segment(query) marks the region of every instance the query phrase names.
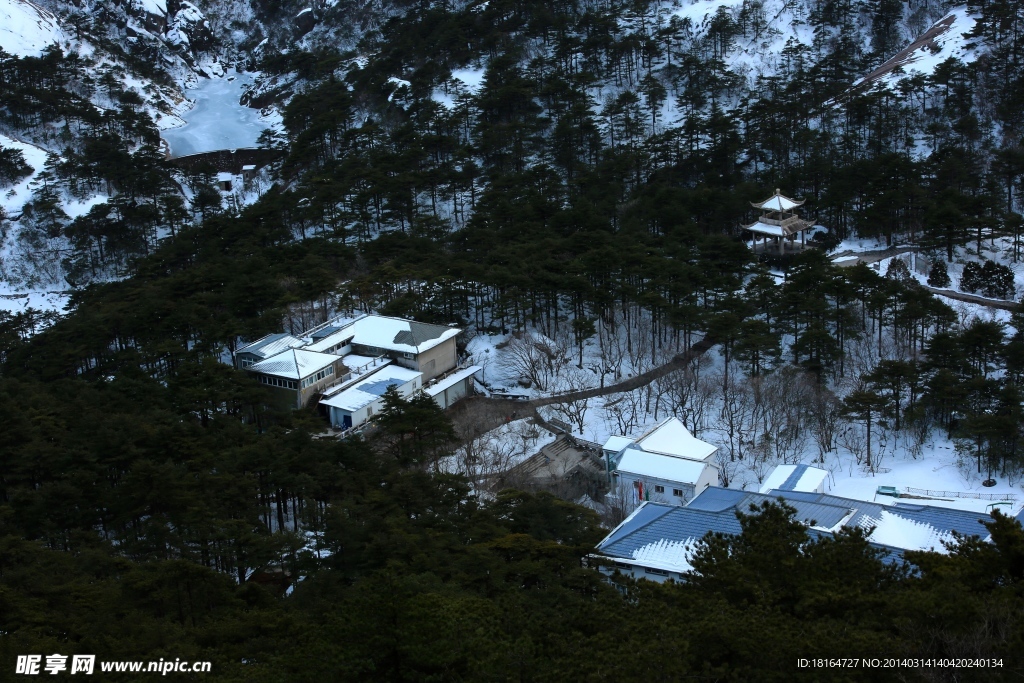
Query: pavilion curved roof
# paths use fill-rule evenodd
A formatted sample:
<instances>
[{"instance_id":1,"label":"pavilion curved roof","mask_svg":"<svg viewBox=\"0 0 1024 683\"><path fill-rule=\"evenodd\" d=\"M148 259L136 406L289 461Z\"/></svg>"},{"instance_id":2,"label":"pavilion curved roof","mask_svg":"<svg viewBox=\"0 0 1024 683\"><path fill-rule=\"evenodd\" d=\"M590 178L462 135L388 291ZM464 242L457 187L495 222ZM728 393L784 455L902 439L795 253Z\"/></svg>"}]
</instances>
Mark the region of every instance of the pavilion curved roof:
<instances>
[{"instance_id":1,"label":"pavilion curved roof","mask_svg":"<svg viewBox=\"0 0 1024 683\"><path fill-rule=\"evenodd\" d=\"M789 211L804 204L805 200L798 201L782 195L777 188L774 195L762 202L757 203L751 202L752 207L778 212Z\"/></svg>"}]
</instances>

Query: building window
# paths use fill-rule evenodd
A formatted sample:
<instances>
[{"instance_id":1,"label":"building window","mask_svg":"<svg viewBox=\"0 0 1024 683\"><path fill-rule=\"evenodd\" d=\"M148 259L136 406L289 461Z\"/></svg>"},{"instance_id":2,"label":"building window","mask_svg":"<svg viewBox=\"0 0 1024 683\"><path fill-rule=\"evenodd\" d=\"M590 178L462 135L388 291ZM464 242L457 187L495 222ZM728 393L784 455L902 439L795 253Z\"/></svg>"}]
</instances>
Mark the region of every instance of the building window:
<instances>
[{"instance_id":1,"label":"building window","mask_svg":"<svg viewBox=\"0 0 1024 683\"><path fill-rule=\"evenodd\" d=\"M255 363L252 359L248 358L242 358L240 362L242 368L246 368L251 366Z\"/></svg>"},{"instance_id":2,"label":"building window","mask_svg":"<svg viewBox=\"0 0 1024 683\"><path fill-rule=\"evenodd\" d=\"M680 489L673 489L673 495L677 497L683 497L683 491Z\"/></svg>"},{"instance_id":3,"label":"building window","mask_svg":"<svg viewBox=\"0 0 1024 683\"><path fill-rule=\"evenodd\" d=\"M302 387L304 388L312 385L334 373L333 366L328 366L328 367L309 377L303 380L302 381Z\"/></svg>"},{"instance_id":4,"label":"building window","mask_svg":"<svg viewBox=\"0 0 1024 683\"><path fill-rule=\"evenodd\" d=\"M373 406L369 406L367 410L367 417L371 417L374 413L374 411Z\"/></svg>"},{"instance_id":5,"label":"building window","mask_svg":"<svg viewBox=\"0 0 1024 683\"><path fill-rule=\"evenodd\" d=\"M411 353L404 352L401 354L403 358L407 359L411 359L415 358L415 355Z\"/></svg>"},{"instance_id":6,"label":"building window","mask_svg":"<svg viewBox=\"0 0 1024 683\"><path fill-rule=\"evenodd\" d=\"M668 576L669 572L665 570L648 567L646 567L644 571L648 574L663 576Z\"/></svg>"},{"instance_id":7,"label":"building window","mask_svg":"<svg viewBox=\"0 0 1024 683\"><path fill-rule=\"evenodd\" d=\"M664 486L660 485L656 485L655 488L655 492L658 493L664 493L665 489Z\"/></svg>"}]
</instances>

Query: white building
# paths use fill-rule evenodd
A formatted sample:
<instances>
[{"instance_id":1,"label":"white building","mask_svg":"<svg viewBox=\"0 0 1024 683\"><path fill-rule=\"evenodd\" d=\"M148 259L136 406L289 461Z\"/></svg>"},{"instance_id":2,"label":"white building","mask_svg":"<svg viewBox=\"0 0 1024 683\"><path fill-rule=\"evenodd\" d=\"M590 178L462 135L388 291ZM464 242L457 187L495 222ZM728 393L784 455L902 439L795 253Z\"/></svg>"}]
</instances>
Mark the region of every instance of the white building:
<instances>
[{"instance_id":1,"label":"white building","mask_svg":"<svg viewBox=\"0 0 1024 683\"><path fill-rule=\"evenodd\" d=\"M322 398L319 404L327 408L332 426L342 429L356 428L383 410L383 396L390 387L394 386L401 397L407 400L420 390L422 385L422 373L393 364L387 364L371 372L347 386Z\"/></svg>"},{"instance_id":2,"label":"white building","mask_svg":"<svg viewBox=\"0 0 1024 683\"><path fill-rule=\"evenodd\" d=\"M635 440L620 436L612 436L602 447L610 475L613 495L625 495L627 505L635 506L644 501L654 501L682 505L707 488L719 485L719 469L717 463L717 447L694 437L677 418L671 417L661 422Z\"/></svg>"},{"instance_id":3,"label":"white building","mask_svg":"<svg viewBox=\"0 0 1024 683\"><path fill-rule=\"evenodd\" d=\"M804 464L795 465L778 465L765 480L760 489L760 493L768 493L772 491L781 493L788 491L824 493L824 483L828 475L828 471Z\"/></svg>"},{"instance_id":4,"label":"white building","mask_svg":"<svg viewBox=\"0 0 1024 683\"><path fill-rule=\"evenodd\" d=\"M364 315L355 319L336 318L295 336L282 333L268 335L242 347L235 354L235 366L250 372L262 383L274 388L276 397L282 405L302 409L318 398L333 425L345 428L357 426L378 410L368 399L355 408L354 394L347 393L358 382L373 374L379 379L390 376L402 390L415 384L411 393L401 393L406 398L422 388L443 410L473 391L473 375L480 371L481 367L459 368L456 341L461 329L378 315ZM384 365L395 366L383 375L376 375ZM398 368L409 371L403 375Z\"/></svg>"}]
</instances>

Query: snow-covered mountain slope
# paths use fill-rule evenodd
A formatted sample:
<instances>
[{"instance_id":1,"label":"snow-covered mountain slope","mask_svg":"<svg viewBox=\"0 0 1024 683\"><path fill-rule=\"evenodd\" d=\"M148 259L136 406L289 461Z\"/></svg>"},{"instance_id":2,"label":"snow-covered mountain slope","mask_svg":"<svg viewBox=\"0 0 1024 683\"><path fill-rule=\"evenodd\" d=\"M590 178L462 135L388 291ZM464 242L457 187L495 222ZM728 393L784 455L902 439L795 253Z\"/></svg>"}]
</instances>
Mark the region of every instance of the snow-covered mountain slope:
<instances>
[{"instance_id":1,"label":"snow-covered mountain slope","mask_svg":"<svg viewBox=\"0 0 1024 683\"><path fill-rule=\"evenodd\" d=\"M47 46L64 41L66 37L55 16L50 12L26 0L0 0L0 47L7 53L18 56L38 56Z\"/></svg>"},{"instance_id":2,"label":"snow-covered mountain slope","mask_svg":"<svg viewBox=\"0 0 1024 683\"><path fill-rule=\"evenodd\" d=\"M966 36L974 30L977 18L970 14L966 7L957 7L916 38L905 48L855 83L855 87L879 83L894 85L903 78L914 74L929 75L933 73L938 65L951 58L967 63L974 61L978 52Z\"/></svg>"},{"instance_id":3,"label":"snow-covered mountain slope","mask_svg":"<svg viewBox=\"0 0 1024 683\"><path fill-rule=\"evenodd\" d=\"M46 150L31 144L0 134L0 148L20 150L26 163L33 170L28 175L12 186L4 189L0 197L0 207L8 218L20 216L23 207L31 198L31 184L45 164L47 156Z\"/></svg>"}]
</instances>

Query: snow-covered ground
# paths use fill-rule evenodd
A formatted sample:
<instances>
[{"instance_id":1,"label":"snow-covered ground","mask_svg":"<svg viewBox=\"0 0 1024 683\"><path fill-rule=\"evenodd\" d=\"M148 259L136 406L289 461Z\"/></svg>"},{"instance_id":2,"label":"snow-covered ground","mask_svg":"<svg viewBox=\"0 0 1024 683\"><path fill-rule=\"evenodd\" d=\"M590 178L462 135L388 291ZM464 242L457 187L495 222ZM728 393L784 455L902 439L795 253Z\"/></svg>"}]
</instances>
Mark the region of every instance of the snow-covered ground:
<instances>
[{"instance_id":1,"label":"snow-covered ground","mask_svg":"<svg viewBox=\"0 0 1024 683\"><path fill-rule=\"evenodd\" d=\"M32 173L11 187L0 191L0 204L8 218L19 216L25 203L29 201L31 194L30 184L44 167L47 156L46 151L34 145L22 142L0 134L0 147L20 150L27 164L33 169Z\"/></svg>"},{"instance_id":2,"label":"snow-covered ground","mask_svg":"<svg viewBox=\"0 0 1024 683\"><path fill-rule=\"evenodd\" d=\"M24 291L16 291L9 287L6 283L0 282L0 310L8 311L13 314L23 312L30 308L42 311L53 311L60 312L64 310L68 300L68 294L63 292L38 290Z\"/></svg>"},{"instance_id":3,"label":"snow-covered ground","mask_svg":"<svg viewBox=\"0 0 1024 683\"><path fill-rule=\"evenodd\" d=\"M1001 496L1012 495L1017 499L1011 506L999 505L1000 511L1016 513L1024 503L1024 492L1019 481L1010 481L998 476L996 487L983 487L980 482L986 478L986 473L979 474L966 462L964 467L958 466L958 458L952 443L939 434L934 434L934 438L924 444L921 454L914 458L903 448L894 448L887 457L883 455L879 473L872 474L857 466L852 455L840 453L826 456L826 464L814 464L831 472L825 483L826 491L838 496L889 504L897 499L882 495L876 497L877 486L892 486L903 494L908 487L927 490L1000 496L999 500L1007 500ZM927 499L898 499L904 503L914 503L984 512L996 501L944 495L934 495Z\"/></svg>"},{"instance_id":4,"label":"snow-covered ground","mask_svg":"<svg viewBox=\"0 0 1024 683\"><path fill-rule=\"evenodd\" d=\"M280 125L280 115L276 112L265 114L259 110L245 106L240 103L241 96L254 80L254 73L236 74L232 69L222 78L203 79L188 93L195 103L192 109L181 116L187 122L181 127L164 129L161 134L169 146L172 156L182 156L224 149L255 147L258 138L262 131Z\"/></svg>"},{"instance_id":5,"label":"snow-covered ground","mask_svg":"<svg viewBox=\"0 0 1024 683\"><path fill-rule=\"evenodd\" d=\"M932 74L939 65L951 57L966 63L974 61L977 53L965 36L974 29L976 18L969 13L965 5L954 9L926 31L905 49L857 82L855 86L868 81L884 83L893 87L902 79L916 73L927 75Z\"/></svg>"},{"instance_id":6,"label":"snow-covered ground","mask_svg":"<svg viewBox=\"0 0 1024 683\"><path fill-rule=\"evenodd\" d=\"M65 35L53 14L32 3L19 0L0 0L0 46L5 52L19 57L37 56L48 46L65 40Z\"/></svg>"},{"instance_id":7,"label":"snow-covered ground","mask_svg":"<svg viewBox=\"0 0 1024 683\"><path fill-rule=\"evenodd\" d=\"M465 68L453 70L451 79L445 88L435 90L432 94L432 99L449 109L454 109L456 105L456 98L462 94L474 95L480 92L483 84L484 68Z\"/></svg>"}]
</instances>

